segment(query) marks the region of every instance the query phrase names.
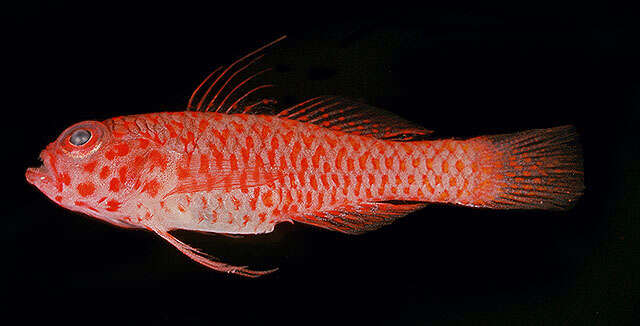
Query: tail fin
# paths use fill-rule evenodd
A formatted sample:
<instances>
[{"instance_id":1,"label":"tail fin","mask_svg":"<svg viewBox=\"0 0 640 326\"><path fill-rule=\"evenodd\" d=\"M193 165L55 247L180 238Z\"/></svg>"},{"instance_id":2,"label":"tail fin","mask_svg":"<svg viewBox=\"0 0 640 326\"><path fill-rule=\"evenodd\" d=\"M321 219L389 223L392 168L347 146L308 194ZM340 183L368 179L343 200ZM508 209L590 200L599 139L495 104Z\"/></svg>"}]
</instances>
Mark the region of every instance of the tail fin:
<instances>
[{"instance_id":1,"label":"tail fin","mask_svg":"<svg viewBox=\"0 0 640 326\"><path fill-rule=\"evenodd\" d=\"M493 190L478 206L497 209L545 209L562 210L572 207L577 198L581 196L584 187L583 178L583 166L581 148L577 140L577 134L573 126L561 126L548 129L539 129L509 134L486 136L477 139L489 142L488 151L482 159L483 163L492 167L488 170L493 171L493 176L489 179Z\"/></svg>"}]
</instances>

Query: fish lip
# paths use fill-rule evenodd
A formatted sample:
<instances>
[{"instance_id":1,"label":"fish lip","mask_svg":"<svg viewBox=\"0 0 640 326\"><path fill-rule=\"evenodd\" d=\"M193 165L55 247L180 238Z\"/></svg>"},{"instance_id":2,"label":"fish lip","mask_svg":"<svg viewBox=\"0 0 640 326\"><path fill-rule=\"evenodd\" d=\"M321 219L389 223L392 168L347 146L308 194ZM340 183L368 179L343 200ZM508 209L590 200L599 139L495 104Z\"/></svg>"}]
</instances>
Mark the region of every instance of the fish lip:
<instances>
[{"instance_id":1,"label":"fish lip","mask_svg":"<svg viewBox=\"0 0 640 326\"><path fill-rule=\"evenodd\" d=\"M40 167L31 167L27 168L25 175L26 178L28 182L34 185L36 185L45 181L52 179L48 169L44 165Z\"/></svg>"},{"instance_id":2,"label":"fish lip","mask_svg":"<svg viewBox=\"0 0 640 326\"><path fill-rule=\"evenodd\" d=\"M31 184L35 186L52 181L54 181L53 175L50 169L44 161L42 153L39 158L43 164L39 167L28 167L25 174L26 180Z\"/></svg>"}]
</instances>

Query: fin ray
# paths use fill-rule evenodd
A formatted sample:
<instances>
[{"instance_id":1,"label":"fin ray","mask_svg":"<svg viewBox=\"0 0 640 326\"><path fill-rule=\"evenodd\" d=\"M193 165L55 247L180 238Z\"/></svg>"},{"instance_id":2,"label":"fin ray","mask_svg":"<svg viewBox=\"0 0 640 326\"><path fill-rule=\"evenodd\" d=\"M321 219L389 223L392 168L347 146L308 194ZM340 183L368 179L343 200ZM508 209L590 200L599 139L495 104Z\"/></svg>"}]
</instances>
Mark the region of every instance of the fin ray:
<instances>
[{"instance_id":1,"label":"fin ray","mask_svg":"<svg viewBox=\"0 0 640 326\"><path fill-rule=\"evenodd\" d=\"M395 220L423 207L428 204L424 202L396 203L386 202L367 202L356 204L344 205L331 210L290 217L295 221L349 234L358 234L374 230L391 223Z\"/></svg>"},{"instance_id":2,"label":"fin ray","mask_svg":"<svg viewBox=\"0 0 640 326\"><path fill-rule=\"evenodd\" d=\"M176 238L167 231L161 228L154 226L147 226L147 228L154 232L175 247L184 254L196 262L206 267L222 272L230 273L252 278L254 278L271 273L277 270L277 268L263 271L257 271L249 269L247 266L236 266L221 262L216 258L197 249Z\"/></svg>"}]
</instances>

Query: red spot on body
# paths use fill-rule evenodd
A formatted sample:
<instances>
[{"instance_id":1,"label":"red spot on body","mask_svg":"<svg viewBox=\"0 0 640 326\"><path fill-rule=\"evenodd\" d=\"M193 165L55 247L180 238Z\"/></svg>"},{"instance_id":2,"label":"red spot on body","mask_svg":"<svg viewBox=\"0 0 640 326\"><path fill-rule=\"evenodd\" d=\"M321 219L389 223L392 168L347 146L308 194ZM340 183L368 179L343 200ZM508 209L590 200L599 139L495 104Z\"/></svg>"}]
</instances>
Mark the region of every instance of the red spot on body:
<instances>
[{"instance_id":1,"label":"red spot on body","mask_svg":"<svg viewBox=\"0 0 640 326\"><path fill-rule=\"evenodd\" d=\"M449 167L449 165L447 161L443 161L442 164L442 172L444 173L448 173Z\"/></svg>"},{"instance_id":2,"label":"red spot on body","mask_svg":"<svg viewBox=\"0 0 640 326\"><path fill-rule=\"evenodd\" d=\"M201 133L205 131L209 124L209 122L205 119L202 120L201 119L198 125L198 129Z\"/></svg>"},{"instance_id":3,"label":"red spot on body","mask_svg":"<svg viewBox=\"0 0 640 326\"><path fill-rule=\"evenodd\" d=\"M126 156L129 152L129 147L127 143L119 143L114 146L115 154L117 156Z\"/></svg>"},{"instance_id":4,"label":"red spot on body","mask_svg":"<svg viewBox=\"0 0 640 326\"><path fill-rule=\"evenodd\" d=\"M119 210L121 203L117 201L112 199L107 202L107 206L106 210L109 211L114 212Z\"/></svg>"},{"instance_id":5,"label":"red spot on body","mask_svg":"<svg viewBox=\"0 0 640 326\"><path fill-rule=\"evenodd\" d=\"M390 157L386 157L385 160L385 165L387 169L392 169L393 162L393 158L391 155Z\"/></svg>"},{"instance_id":6,"label":"red spot on body","mask_svg":"<svg viewBox=\"0 0 640 326\"><path fill-rule=\"evenodd\" d=\"M240 206L240 202L236 197L232 196L231 195L231 199L234 206L235 210L239 210Z\"/></svg>"},{"instance_id":7,"label":"red spot on body","mask_svg":"<svg viewBox=\"0 0 640 326\"><path fill-rule=\"evenodd\" d=\"M420 159L418 158L414 158L412 161L412 165L414 168L418 168L420 163Z\"/></svg>"},{"instance_id":8,"label":"red spot on body","mask_svg":"<svg viewBox=\"0 0 640 326\"><path fill-rule=\"evenodd\" d=\"M343 192L345 196L348 194L350 183L351 181L349 176L345 174L343 178L344 180Z\"/></svg>"},{"instance_id":9,"label":"red spot on body","mask_svg":"<svg viewBox=\"0 0 640 326\"><path fill-rule=\"evenodd\" d=\"M120 189L120 183L119 179L115 178L112 178L109 184L109 190L113 192L118 192Z\"/></svg>"},{"instance_id":10,"label":"red spot on body","mask_svg":"<svg viewBox=\"0 0 640 326\"><path fill-rule=\"evenodd\" d=\"M292 149L290 156L290 160L293 167L295 167L298 154L299 153L301 149L301 145L299 142L295 142Z\"/></svg>"},{"instance_id":11,"label":"red spot on body","mask_svg":"<svg viewBox=\"0 0 640 326\"><path fill-rule=\"evenodd\" d=\"M313 189L317 191L318 190L317 186L317 182L315 177L312 173L310 176L310 184Z\"/></svg>"},{"instance_id":12,"label":"red spot on body","mask_svg":"<svg viewBox=\"0 0 640 326\"><path fill-rule=\"evenodd\" d=\"M179 180L184 180L188 178L189 178L190 174L188 169L184 167L180 166L178 166L177 169L177 175Z\"/></svg>"},{"instance_id":13,"label":"red spot on body","mask_svg":"<svg viewBox=\"0 0 640 326\"><path fill-rule=\"evenodd\" d=\"M331 168L329 163L327 162L326 161L323 165L324 171L326 173L330 172Z\"/></svg>"},{"instance_id":14,"label":"red spot on body","mask_svg":"<svg viewBox=\"0 0 640 326\"><path fill-rule=\"evenodd\" d=\"M62 196L56 196L55 199L55 201L59 202L62 201Z\"/></svg>"},{"instance_id":15,"label":"red spot on body","mask_svg":"<svg viewBox=\"0 0 640 326\"><path fill-rule=\"evenodd\" d=\"M142 191L148 193L151 197L155 197L158 193L161 186L161 185L155 178L147 183L143 186Z\"/></svg>"},{"instance_id":16,"label":"red spot on body","mask_svg":"<svg viewBox=\"0 0 640 326\"><path fill-rule=\"evenodd\" d=\"M82 183L78 184L77 188L78 192L82 197L86 197L92 195L95 191L95 187L93 183L89 182L84 182L86 183Z\"/></svg>"},{"instance_id":17,"label":"red spot on body","mask_svg":"<svg viewBox=\"0 0 640 326\"><path fill-rule=\"evenodd\" d=\"M311 145L313 141L313 134L311 134L307 137L305 134L301 134L302 140L303 138L303 142L307 147L311 147Z\"/></svg>"},{"instance_id":18,"label":"red spot on body","mask_svg":"<svg viewBox=\"0 0 640 326\"><path fill-rule=\"evenodd\" d=\"M257 207L257 201L259 197L260 189L259 187L255 187L253 192L253 196L250 198L249 203L251 210L253 210L255 211Z\"/></svg>"},{"instance_id":19,"label":"red spot on body","mask_svg":"<svg viewBox=\"0 0 640 326\"><path fill-rule=\"evenodd\" d=\"M105 152L105 158L109 160L113 160L115 157L115 152L112 150L107 150L109 151Z\"/></svg>"},{"instance_id":20,"label":"red spot on body","mask_svg":"<svg viewBox=\"0 0 640 326\"><path fill-rule=\"evenodd\" d=\"M70 176L66 173L63 173L61 176L61 180L63 184L69 186L71 182Z\"/></svg>"},{"instance_id":21,"label":"red spot on body","mask_svg":"<svg viewBox=\"0 0 640 326\"><path fill-rule=\"evenodd\" d=\"M338 152L335 163L336 168L339 170L341 170L342 162L342 160L344 156L346 153L346 148L342 147Z\"/></svg>"},{"instance_id":22,"label":"red spot on body","mask_svg":"<svg viewBox=\"0 0 640 326\"><path fill-rule=\"evenodd\" d=\"M326 174L322 174L320 177L322 183L324 187L324 188L329 189L330 187L330 185L328 181L327 176Z\"/></svg>"},{"instance_id":23,"label":"red spot on body","mask_svg":"<svg viewBox=\"0 0 640 326\"><path fill-rule=\"evenodd\" d=\"M414 183L415 179L414 175L409 175L408 178L408 182L410 185Z\"/></svg>"},{"instance_id":24,"label":"red spot on body","mask_svg":"<svg viewBox=\"0 0 640 326\"><path fill-rule=\"evenodd\" d=\"M138 141L138 145L140 149L146 149L150 143L149 140L143 138L139 138Z\"/></svg>"},{"instance_id":25,"label":"red spot on body","mask_svg":"<svg viewBox=\"0 0 640 326\"><path fill-rule=\"evenodd\" d=\"M238 166L236 156L233 154L231 154L229 158L229 160L230 166L232 171L236 171L238 170Z\"/></svg>"},{"instance_id":26,"label":"red spot on body","mask_svg":"<svg viewBox=\"0 0 640 326\"><path fill-rule=\"evenodd\" d=\"M366 163L368 158L371 152L367 151L359 158L359 163L360 169L365 170L366 167Z\"/></svg>"},{"instance_id":27,"label":"red spot on body","mask_svg":"<svg viewBox=\"0 0 640 326\"><path fill-rule=\"evenodd\" d=\"M449 195L447 191L445 190L440 194L439 199L441 201L446 201L448 199Z\"/></svg>"},{"instance_id":28,"label":"red spot on body","mask_svg":"<svg viewBox=\"0 0 640 326\"><path fill-rule=\"evenodd\" d=\"M101 170L99 175L100 179L105 179L109 176L110 172L110 168L108 166L104 166Z\"/></svg>"},{"instance_id":29,"label":"red spot on body","mask_svg":"<svg viewBox=\"0 0 640 326\"><path fill-rule=\"evenodd\" d=\"M97 161L93 161L88 163L83 166L84 171L89 172L87 173L92 173L94 170L97 164Z\"/></svg>"},{"instance_id":30,"label":"red spot on body","mask_svg":"<svg viewBox=\"0 0 640 326\"><path fill-rule=\"evenodd\" d=\"M348 140L349 142L352 146L353 150L357 152L359 149L361 145L359 141L357 139L353 138L349 138Z\"/></svg>"},{"instance_id":31,"label":"red spot on body","mask_svg":"<svg viewBox=\"0 0 640 326\"><path fill-rule=\"evenodd\" d=\"M244 127L240 124L234 121L229 122L231 123L238 133L243 133L244 131Z\"/></svg>"},{"instance_id":32,"label":"red spot on body","mask_svg":"<svg viewBox=\"0 0 640 326\"><path fill-rule=\"evenodd\" d=\"M327 154L322 146L319 146L312 157L312 164L314 168L318 168L319 166L319 162L320 158Z\"/></svg>"},{"instance_id":33,"label":"red spot on body","mask_svg":"<svg viewBox=\"0 0 640 326\"><path fill-rule=\"evenodd\" d=\"M121 166L118 172L121 183L124 184L126 183L127 171L128 170L127 166Z\"/></svg>"},{"instance_id":34,"label":"red spot on body","mask_svg":"<svg viewBox=\"0 0 640 326\"><path fill-rule=\"evenodd\" d=\"M267 191L267 192L263 194L262 199L263 204L267 207L271 207L273 206L272 191Z\"/></svg>"},{"instance_id":35,"label":"red spot on body","mask_svg":"<svg viewBox=\"0 0 640 326\"><path fill-rule=\"evenodd\" d=\"M176 138L177 136L177 132L176 134L174 127L169 124L165 124L165 126L169 132L169 136L172 138Z\"/></svg>"},{"instance_id":36,"label":"red spot on body","mask_svg":"<svg viewBox=\"0 0 640 326\"><path fill-rule=\"evenodd\" d=\"M209 170L209 158L207 155L203 154L201 154L200 159L200 164L199 173L206 174L208 174Z\"/></svg>"},{"instance_id":37,"label":"red spot on body","mask_svg":"<svg viewBox=\"0 0 640 326\"><path fill-rule=\"evenodd\" d=\"M323 204L323 201L324 193L320 192L319 194L318 192L317 207L320 208L321 208ZM332 196L335 196L335 189L337 188L333 188L332 191Z\"/></svg>"},{"instance_id":38,"label":"red spot on body","mask_svg":"<svg viewBox=\"0 0 640 326\"><path fill-rule=\"evenodd\" d=\"M404 172L406 169L406 164L404 160L400 160L399 163L399 168L401 172Z\"/></svg>"},{"instance_id":39,"label":"red spot on body","mask_svg":"<svg viewBox=\"0 0 640 326\"><path fill-rule=\"evenodd\" d=\"M167 161L165 157L162 154L156 150L152 150L149 154L149 160L151 163L150 171L151 169L152 171L154 167L158 167L163 171L166 169L167 165Z\"/></svg>"}]
</instances>

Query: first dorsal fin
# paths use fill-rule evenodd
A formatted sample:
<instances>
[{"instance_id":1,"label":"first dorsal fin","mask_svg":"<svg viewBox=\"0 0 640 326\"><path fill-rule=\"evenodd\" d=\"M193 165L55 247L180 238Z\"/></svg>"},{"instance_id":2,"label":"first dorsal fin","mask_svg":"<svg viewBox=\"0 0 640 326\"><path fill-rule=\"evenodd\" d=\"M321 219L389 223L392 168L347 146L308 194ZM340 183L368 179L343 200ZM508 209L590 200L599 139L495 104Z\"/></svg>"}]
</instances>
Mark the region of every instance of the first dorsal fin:
<instances>
[{"instance_id":1,"label":"first dorsal fin","mask_svg":"<svg viewBox=\"0 0 640 326\"><path fill-rule=\"evenodd\" d=\"M261 69L253 65L263 57L263 51L286 38L286 34L277 39L242 57L231 64L226 66L220 66L206 77L193 92L187 104L187 110L192 110L205 112L236 113L245 113L245 109L249 107L248 103L271 103L275 100L261 98L258 102L254 98L260 90L273 87L273 84L265 83L261 83L257 77L273 69L270 68Z\"/></svg>"}]
</instances>

